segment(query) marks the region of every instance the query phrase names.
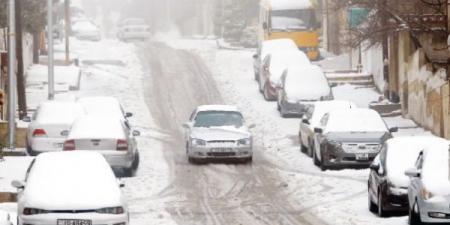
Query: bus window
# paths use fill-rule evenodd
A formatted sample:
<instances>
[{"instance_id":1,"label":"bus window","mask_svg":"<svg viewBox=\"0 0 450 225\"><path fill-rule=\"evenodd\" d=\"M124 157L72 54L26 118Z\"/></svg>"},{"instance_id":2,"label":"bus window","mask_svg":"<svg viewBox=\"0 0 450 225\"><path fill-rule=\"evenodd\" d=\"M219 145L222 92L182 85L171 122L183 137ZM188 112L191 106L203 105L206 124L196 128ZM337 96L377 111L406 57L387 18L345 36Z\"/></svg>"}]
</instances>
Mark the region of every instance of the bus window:
<instances>
[{"instance_id":1,"label":"bus window","mask_svg":"<svg viewBox=\"0 0 450 225\"><path fill-rule=\"evenodd\" d=\"M270 26L272 30L308 30L316 28L317 22L315 13L313 9L296 9L294 10L275 10L271 12L271 17Z\"/></svg>"}]
</instances>

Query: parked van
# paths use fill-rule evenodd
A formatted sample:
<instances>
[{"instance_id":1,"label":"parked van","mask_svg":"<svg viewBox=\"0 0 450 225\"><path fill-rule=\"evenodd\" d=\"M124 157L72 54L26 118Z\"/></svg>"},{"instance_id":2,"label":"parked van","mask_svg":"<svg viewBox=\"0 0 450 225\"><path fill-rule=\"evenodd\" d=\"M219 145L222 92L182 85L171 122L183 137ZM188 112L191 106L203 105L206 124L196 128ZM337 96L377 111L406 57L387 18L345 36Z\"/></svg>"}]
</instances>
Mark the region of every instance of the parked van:
<instances>
[{"instance_id":1,"label":"parked van","mask_svg":"<svg viewBox=\"0 0 450 225\"><path fill-rule=\"evenodd\" d=\"M263 41L276 39L287 38L291 39L295 42L299 49L305 52L310 60L317 60L320 55L318 45L319 47L319 33L320 23L316 15L317 10L310 0L262 0L260 5L259 24L259 44Z\"/></svg>"}]
</instances>

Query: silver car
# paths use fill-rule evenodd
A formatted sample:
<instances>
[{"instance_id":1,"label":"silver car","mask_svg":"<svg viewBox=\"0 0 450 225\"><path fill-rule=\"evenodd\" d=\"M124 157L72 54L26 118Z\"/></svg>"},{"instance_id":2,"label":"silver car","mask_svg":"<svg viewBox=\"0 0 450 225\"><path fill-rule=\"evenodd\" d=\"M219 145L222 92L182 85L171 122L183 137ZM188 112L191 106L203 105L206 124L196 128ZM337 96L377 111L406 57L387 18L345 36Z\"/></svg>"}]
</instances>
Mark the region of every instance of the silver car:
<instances>
[{"instance_id":1,"label":"silver car","mask_svg":"<svg viewBox=\"0 0 450 225\"><path fill-rule=\"evenodd\" d=\"M449 143L447 140L437 141L423 150L420 154L413 169L409 169L404 173L410 177L410 184L408 190L409 212L409 224L413 225L434 223L439 224L450 224L450 179L449 177L450 171Z\"/></svg>"},{"instance_id":2,"label":"silver car","mask_svg":"<svg viewBox=\"0 0 450 225\"><path fill-rule=\"evenodd\" d=\"M190 163L194 163L211 159L232 159L244 162L251 162L253 154L253 146L252 135L249 131L249 128L245 126L244 118L235 106L219 105L204 105L197 108L192 114L189 121L182 126L185 128L186 153Z\"/></svg>"}]
</instances>

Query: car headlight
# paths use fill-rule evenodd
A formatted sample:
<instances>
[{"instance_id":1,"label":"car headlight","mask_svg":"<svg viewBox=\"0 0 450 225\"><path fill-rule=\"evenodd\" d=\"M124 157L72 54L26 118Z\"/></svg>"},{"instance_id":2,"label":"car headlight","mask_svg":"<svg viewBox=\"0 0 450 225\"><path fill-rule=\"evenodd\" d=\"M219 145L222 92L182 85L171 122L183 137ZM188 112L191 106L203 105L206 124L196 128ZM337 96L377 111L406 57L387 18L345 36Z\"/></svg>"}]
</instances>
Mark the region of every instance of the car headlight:
<instances>
[{"instance_id":1,"label":"car headlight","mask_svg":"<svg viewBox=\"0 0 450 225\"><path fill-rule=\"evenodd\" d=\"M251 139L249 138L246 138L238 140L239 145L251 145Z\"/></svg>"},{"instance_id":2,"label":"car headlight","mask_svg":"<svg viewBox=\"0 0 450 225\"><path fill-rule=\"evenodd\" d=\"M191 144L194 146L204 146L206 145L206 141L201 139L193 138L191 140Z\"/></svg>"},{"instance_id":3,"label":"car headlight","mask_svg":"<svg viewBox=\"0 0 450 225\"><path fill-rule=\"evenodd\" d=\"M123 214L124 212L124 208L122 207L107 207L109 208L104 208L96 210L97 213L102 214Z\"/></svg>"},{"instance_id":4,"label":"car headlight","mask_svg":"<svg viewBox=\"0 0 450 225\"><path fill-rule=\"evenodd\" d=\"M329 146L336 150L338 150L342 149L342 143L338 141L330 140L329 139L328 144Z\"/></svg>"}]
</instances>

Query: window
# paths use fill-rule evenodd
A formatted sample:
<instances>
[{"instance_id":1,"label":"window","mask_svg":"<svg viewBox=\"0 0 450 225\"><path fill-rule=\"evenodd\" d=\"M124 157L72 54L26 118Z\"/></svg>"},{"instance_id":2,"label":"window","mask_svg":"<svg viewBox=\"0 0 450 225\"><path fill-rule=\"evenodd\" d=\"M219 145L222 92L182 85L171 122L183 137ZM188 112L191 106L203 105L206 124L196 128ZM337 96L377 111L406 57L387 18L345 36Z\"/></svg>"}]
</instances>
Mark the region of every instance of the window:
<instances>
[{"instance_id":1,"label":"window","mask_svg":"<svg viewBox=\"0 0 450 225\"><path fill-rule=\"evenodd\" d=\"M270 25L271 23L271 29L278 30L303 30L310 29L314 28L317 23L315 13L313 9L295 9L293 10L276 10L271 12Z\"/></svg>"}]
</instances>

